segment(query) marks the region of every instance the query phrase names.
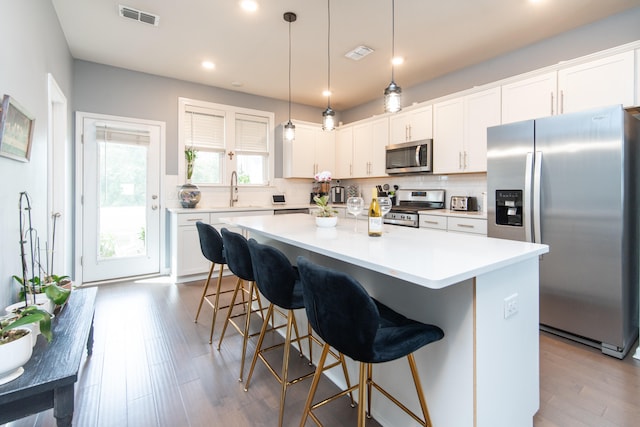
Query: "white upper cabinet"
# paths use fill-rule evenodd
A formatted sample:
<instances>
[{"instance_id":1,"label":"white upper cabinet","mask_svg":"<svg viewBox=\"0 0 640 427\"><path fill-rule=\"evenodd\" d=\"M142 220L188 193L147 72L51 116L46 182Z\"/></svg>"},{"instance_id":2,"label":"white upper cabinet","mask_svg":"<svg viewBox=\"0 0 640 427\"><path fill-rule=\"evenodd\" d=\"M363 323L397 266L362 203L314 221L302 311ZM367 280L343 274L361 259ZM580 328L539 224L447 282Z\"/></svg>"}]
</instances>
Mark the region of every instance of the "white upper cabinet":
<instances>
[{"instance_id":1,"label":"white upper cabinet","mask_svg":"<svg viewBox=\"0 0 640 427\"><path fill-rule=\"evenodd\" d=\"M335 166L335 147L336 131L324 131L320 128L317 129L315 140L315 156L316 166L315 173L311 177L317 173L324 171L329 171L333 173Z\"/></svg>"},{"instance_id":2,"label":"white upper cabinet","mask_svg":"<svg viewBox=\"0 0 640 427\"><path fill-rule=\"evenodd\" d=\"M557 110L557 71L546 73L514 82L502 86L502 123L508 123L539 118L556 114Z\"/></svg>"},{"instance_id":3,"label":"white upper cabinet","mask_svg":"<svg viewBox=\"0 0 640 427\"><path fill-rule=\"evenodd\" d=\"M500 86L468 95L434 104L433 172L438 174L459 173L486 172L486 128L501 123L501 105Z\"/></svg>"},{"instance_id":4,"label":"white upper cabinet","mask_svg":"<svg viewBox=\"0 0 640 427\"><path fill-rule=\"evenodd\" d=\"M353 140L353 177L375 177L386 176L385 169L385 148L388 144L389 138L389 119L385 117L380 119L366 122L354 127Z\"/></svg>"},{"instance_id":5,"label":"white upper cabinet","mask_svg":"<svg viewBox=\"0 0 640 427\"><path fill-rule=\"evenodd\" d=\"M316 173L327 170L333 172L335 165L335 132L329 132L323 131L321 127L303 124L294 123L296 127L295 131L296 135L294 141L283 140L284 153L283 170L283 178L313 178Z\"/></svg>"},{"instance_id":6,"label":"white upper cabinet","mask_svg":"<svg viewBox=\"0 0 640 427\"><path fill-rule=\"evenodd\" d=\"M345 179L353 177L353 167L352 163L353 155L353 126L343 127L342 126L337 129L336 140L336 162L335 160L336 168L334 177L338 179Z\"/></svg>"},{"instance_id":7,"label":"white upper cabinet","mask_svg":"<svg viewBox=\"0 0 640 427\"><path fill-rule=\"evenodd\" d=\"M390 128L390 144L396 144L433 138L433 107L429 105L408 111L395 114L391 116L389 120Z\"/></svg>"},{"instance_id":8,"label":"white upper cabinet","mask_svg":"<svg viewBox=\"0 0 640 427\"><path fill-rule=\"evenodd\" d=\"M389 121L387 117L361 121L351 126L340 129L337 137L336 158L337 178L358 178L386 176L385 169L385 148L388 144L389 138Z\"/></svg>"},{"instance_id":9,"label":"white upper cabinet","mask_svg":"<svg viewBox=\"0 0 640 427\"><path fill-rule=\"evenodd\" d=\"M633 51L628 51L600 59L558 70L559 110L560 114L583 110L596 107L619 104L627 107L635 104L634 88L635 84L635 60Z\"/></svg>"}]
</instances>

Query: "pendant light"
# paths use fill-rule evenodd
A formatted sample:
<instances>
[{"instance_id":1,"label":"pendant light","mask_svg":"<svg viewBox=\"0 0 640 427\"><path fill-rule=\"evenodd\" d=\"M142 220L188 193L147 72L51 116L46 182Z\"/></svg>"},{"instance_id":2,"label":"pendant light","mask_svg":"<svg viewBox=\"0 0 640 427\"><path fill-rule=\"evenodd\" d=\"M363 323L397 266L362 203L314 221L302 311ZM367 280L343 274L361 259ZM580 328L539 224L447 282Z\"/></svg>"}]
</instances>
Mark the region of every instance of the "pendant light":
<instances>
[{"instance_id":1,"label":"pendant light","mask_svg":"<svg viewBox=\"0 0 640 427\"><path fill-rule=\"evenodd\" d=\"M394 65L393 61L395 57L395 0L392 0L392 57L391 82L384 92L384 108L385 112L395 113L401 110L401 88L394 82Z\"/></svg>"},{"instance_id":2,"label":"pendant light","mask_svg":"<svg viewBox=\"0 0 640 427\"><path fill-rule=\"evenodd\" d=\"M334 130L335 126L335 111L331 109L330 102L331 95L330 80L330 0L327 0L328 12L327 55L328 73L327 71L328 86L327 84L328 97L327 108L322 114L323 118L322 125L323 130L328 131Z\"/></svg>"},{"instance_id":3,"label":"pendant light","mask_svg":"<svg viewBox=\"0 0 640 427\"><path fill-rule=\"evenodd\" d=\"M288 84L289 98L288 102L289 112L289 118L287 123L284 127L284 136L287 141L293 141L295 138L295 125L291 121L291 23L296 21L297 17L296 13L290 12L286 12L283 16L284 20L289 23L289 56L288 60L289 66L288 75L289 73Z\"/></svg>"}]
</instances>

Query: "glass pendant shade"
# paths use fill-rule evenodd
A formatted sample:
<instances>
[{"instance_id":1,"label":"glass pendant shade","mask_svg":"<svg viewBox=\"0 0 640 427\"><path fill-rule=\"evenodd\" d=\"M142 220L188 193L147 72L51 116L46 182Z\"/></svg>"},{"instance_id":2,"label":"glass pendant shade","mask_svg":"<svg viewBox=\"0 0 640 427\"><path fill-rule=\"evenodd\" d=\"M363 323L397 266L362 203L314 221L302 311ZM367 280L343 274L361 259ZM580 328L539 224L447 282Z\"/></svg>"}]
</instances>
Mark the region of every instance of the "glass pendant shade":
<instances>
[{"instance_id":1,"label":"glass pendant shade","mask_svg":"<svg viewBox=\"0 0 640 427\"><path fill-rule=\"evenodd\" d=\"M397 112L401 110L401 94L402 90L393 80L384 91L384 108L385 112L393 113Z\"/></svg>"},{"instance_id":2,"label":"glass pendant shade","mask_svg":"<svg viewBox=\"0 0 640 427\"><path fill-rule=\"evenodd\" d=\"M289 120L287 124L285 124L284 129L284 136L287 141L293 141L295 138L295 125Z\"/></svg>"},{"instance_id":3,"label":"glass pendant shade","mask_svg":"<svg viewBox=\"0 0 640 427\"><path fill-rule=\"evenodd\" d=\"M327 108L322 114L323 118L323 122L322 129L326 131L330 131L334 130L335 126L335 111L333 110L329 107L327 107Z\"/></svg>"},{"instance_id":4,"label":"glass pendant shade","mask_svg":"<svg viewBox=\"0 0 640 427\"><path fill-rule=\"evenodd\" d=\"M384 89L384 111L388 113L395 113L401 110L401 88L394 82L394 69L393 58L395 58L395 0L392 0L392 46L391 51L392 55L391 80L390 85Z\"/></svg>"}]
</instances>

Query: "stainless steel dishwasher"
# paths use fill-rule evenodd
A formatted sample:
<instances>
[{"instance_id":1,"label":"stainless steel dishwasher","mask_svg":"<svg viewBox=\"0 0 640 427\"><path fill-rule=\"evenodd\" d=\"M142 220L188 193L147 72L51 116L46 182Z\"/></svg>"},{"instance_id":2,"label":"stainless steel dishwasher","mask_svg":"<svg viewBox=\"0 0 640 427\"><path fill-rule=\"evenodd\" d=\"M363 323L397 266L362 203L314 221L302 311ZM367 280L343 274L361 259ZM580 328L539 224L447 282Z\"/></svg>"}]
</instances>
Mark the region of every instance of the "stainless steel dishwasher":
<instances>
[{"instance_id":1,"label":"stainless steel dishwasher","mask_svg":"<svg viewBox=\"0 0 640 427\"><path fill-rule=\"evenodd\" d=\"M309 214L309 208L277 208L279 209L274 209L274 215L294 214L299 213Z\"/></svg>"}]
</instances>

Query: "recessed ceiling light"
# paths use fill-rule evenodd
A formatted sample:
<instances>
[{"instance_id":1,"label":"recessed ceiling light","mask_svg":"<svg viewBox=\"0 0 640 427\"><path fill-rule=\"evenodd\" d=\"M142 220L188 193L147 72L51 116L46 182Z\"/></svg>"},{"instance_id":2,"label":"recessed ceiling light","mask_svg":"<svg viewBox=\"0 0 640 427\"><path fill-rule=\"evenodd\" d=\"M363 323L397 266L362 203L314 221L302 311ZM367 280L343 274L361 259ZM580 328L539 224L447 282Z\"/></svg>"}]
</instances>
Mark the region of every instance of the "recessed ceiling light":
<instances>
[{"instance_id":1,"label":"recessed ceiling light","mask_svg":"<svg viewBox=\"0 0 640 427\"><path fill-rule=\"evenodd\" d=\"M392 64L395 65L399 65L403 64L404 60L404 58L402 57L395 57L393 58L392 59Z\"/></svg>"},{"instance_id":2,"label":"recessed ceiling light","mask_svg":"<svg viewBox=\"0 0 640 427\"><path fill-rule=\"evenodd\" d=\"M331 91L327 90L323 90L322 94L324 97L328 97L331 96Z\"/></svg>"},{"instance_id":3,"label":"recessed ceiling light","mask_svg":"<svg viewBox=\"0 0 640 427\"><path fill-rule=\"evenodd\" d=\"M209 61L203 61L202 63L202 67L206 69L210 70L215 68L215 64L213 62Z\"/></svg>"},{"instance_id":4,"label":"recessed ceiling light","mask_svg":"<svg viewBox=\"0 0 640 427\"><path fill-rule=\"evenodd\" d=\"M232 86L237 87L242 87L243 85L243 83L238 81L233 81L231 84Z\"/></svg>"},{"instance_id":5,"label":"recessed ceiling light","mask_svg":"<svg viewBox=\"0 0 640 427\"><path fill-rule=\"evenodd\" d=\"M242 9L248 12L255 12L258 8L258 2L255 0L242 0L240 3Z\"/></svg>"}]
</instances>

